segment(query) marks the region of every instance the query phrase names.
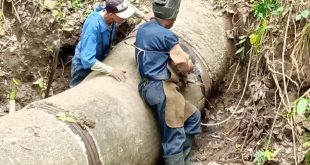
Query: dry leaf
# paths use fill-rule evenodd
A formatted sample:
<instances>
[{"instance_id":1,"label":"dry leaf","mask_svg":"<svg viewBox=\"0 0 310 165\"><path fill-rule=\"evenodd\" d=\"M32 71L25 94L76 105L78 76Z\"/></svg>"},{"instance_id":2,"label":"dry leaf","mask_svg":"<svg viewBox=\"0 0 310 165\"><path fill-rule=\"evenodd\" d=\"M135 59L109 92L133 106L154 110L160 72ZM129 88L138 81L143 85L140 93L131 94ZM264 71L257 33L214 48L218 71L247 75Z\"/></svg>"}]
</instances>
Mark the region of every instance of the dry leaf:
<instances>
[{"instance_id":1,"label":"dry leaf","mask_svg":"<svg viewBox=\"0 0 310 165\"><path fill-rule=\"evenodd\" d=\"M63 121L63 122L76 123L76 119L73 117L69 116L63 112L60 112L56 114L57 119Z\"/></svg>"},{"instance_id":2,"label":"dry leaf","mask_svg":"<svg viewBox=\"0 0 310 165\"><path fill-rule=\"evenodd\" d=\"M0 77L7 75L9 73L3 72L5 71L0 70Z\"/></svg>"},{"instance_id":3,"label":"dry leaf","mask_svg":"<svg viewBox=\"0 0 310 165\"><path fill-rule=\"evenodd\" d=\"M0 36L5 36L5 32L0 23Z\"/></svg>"},{"instance_id":4,"label":"dry leaf","mask_svg":"<svg viewBox=\"0 0 310 165\"><path fill-rule=\"evenodd\" d=\"M54 9L56 5L56 1L52 0L45 0L44 3L44 5L47 9L52 10Z\"/></svg>"}]
</instances>

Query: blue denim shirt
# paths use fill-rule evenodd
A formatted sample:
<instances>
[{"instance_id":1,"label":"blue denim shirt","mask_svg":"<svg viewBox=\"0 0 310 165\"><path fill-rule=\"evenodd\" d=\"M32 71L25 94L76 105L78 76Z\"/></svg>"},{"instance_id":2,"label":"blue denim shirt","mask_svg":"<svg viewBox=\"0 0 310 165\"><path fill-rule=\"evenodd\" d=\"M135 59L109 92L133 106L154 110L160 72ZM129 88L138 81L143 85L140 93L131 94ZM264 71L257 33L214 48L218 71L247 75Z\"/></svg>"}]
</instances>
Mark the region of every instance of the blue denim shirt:
<instances>
[{"instance_id":1,"label":"blue denim shirt","mask_svg":"<svg viewBox=\"0 0 310 165\"><path fill-rule=\"evenodd\" d=\"M80 40L76 47L74 56L72 60L73 72L76 72L82 69L88 69L92 67L97 61L101 61L108 55L111 43L115 35L116 27L113 23L111 27L108 26L102 16L97 12L101 10L106 10L103 8L97 8L96 11L92 12L87 18L84 23Z\"/></svg>"}]
</instances>

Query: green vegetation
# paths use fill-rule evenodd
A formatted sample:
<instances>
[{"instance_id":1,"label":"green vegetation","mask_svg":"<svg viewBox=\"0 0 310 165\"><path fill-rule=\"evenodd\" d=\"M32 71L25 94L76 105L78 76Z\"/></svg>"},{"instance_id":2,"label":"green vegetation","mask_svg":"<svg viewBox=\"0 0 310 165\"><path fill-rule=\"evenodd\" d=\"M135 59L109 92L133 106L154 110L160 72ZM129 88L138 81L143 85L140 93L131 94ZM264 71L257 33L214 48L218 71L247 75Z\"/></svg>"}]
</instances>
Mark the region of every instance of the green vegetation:
<instances>
[{"instance_id":1,"label":"green vegetation","mask_svg":"<svg viewBox=\"0 0 310 165\"><path fill-rule=\"evenodd\" d=\"M255 33L251 34L249 38L250 38L250 43L255 47L257 51L259 51L262 44L266 35L268 32L269 27L268 26L268 21L266 20L262 20L255 31L253 32Z\"/></svg>"},{"instance_id":2,"label":"green vegetation","mask_svg":"<svg viewBox=\"0 0 310 165\"><path fill-rule=\"evenodd\" d=\"M272 152L268 150L264 150L266 151L258 151L255 153L255 157L254 162L256 165L262 165L267 161L271 160L278 154L277 150L276 152Z\"/></svg>"},{"instance_id":3,"label":"green vegetation","mask_svg":"<svg viewBox=\"0 0 310 165\"><path fill-rule=\"evenodd\" d=\"M270 16L272 14L281 14L284 9L280 4L278 0L261 0L255 3L253 8L255 15L258 20L263 20Z\"/></svg>"},{"instance_id":4,"label":"green vegetation","mask_svg":"<svg viewBox=\"0 0 310 165\"><path fill-rule=\"evenodd\" d=\"M302 78L305 74L303 68L309 64L305 59L309 59L310 41L310 13L307 6L294 1L289 3L285 1L275 0L247 0L244 5L234 6L241 8L236 10L233 7L230 11L238 20L234 28L237 32L235 40L235 44L237 51L234 53L243 61L249 53L253 53L255 59L248 59L256 62L256 77L259 69L267 67L267 72L261 70L260 76L271 76L277 86L275 95L279 96L277 102L275 109L280 110L275 113L273 124L269 132L267 145L259 147L263 149L256 150L254 163L258 165L262 165L275 158L279 151L272 151L272 147L269 145L273 139L273 135L274 123L279 121L284 122L291 128L294 155L289 156L294 157L295 165L297 161L296 148L300 145L307 149L310 149L310 135L304 133L301 141L300 138L301 134L296 129L297 123L295 123L296 114L304 119L303 123L310 123L310 107L309 90L304 93L301 93L302 97L297 98L295 102L290 102L288 91L287 83L291 83L300 88L304 83ZM305 160L310 165L310 152L306 154ZM293 67L282 64L287 60L292 62ZM215 3L222 6L225 2L219 0ZM294 77L291 73L295 71L298 73ZM280 120L278 116L281 116L285 121ZM238 24L242 18L243 24ZM277 57L278 63L273 62ZM256 51L247 51L251 48ZM259 61L264 58L266 62ZM291 71L287 73L286 69ZM281 49L280 52L275 52ZM249 12L243 12L249 10Z\"/></svg>"},{"instance_id":5,"label":"green vegetation","mask_svg":"<svg viewBox=\"0 0 310 165\"><path fill-rule=\"evenodd\" d=\"M84 17L88 16L91 13L92 9L89 9L89 6L91 6L97 1L95 0L72 0L68 1L62 0L45 0L43 6L47 9L51 11L53 16L56 20L58 22L63 25L64 24L67 22L67 16L69 16L73 12L78 13L82 11ZM92 5L87 5L90 3Z\"/></svg>"},{"instance_id":6,"label":"green vegetation","mask_svg":"<svg viewBox=\"0 0 310 165\"><path fill-rule=\"evenodd\" d=\"M298 99L295 103L295 105L296 111L298 115L305 115L306 112L307 114L310 110L310 99L302 98Z\"/></svg>"},{"instance_id":7,"label":"green vegetation","mask_svg":"<svg viewBox=\"0 0 310 165\"><path fill-rule=\"evenodd\" d=\"M16 100L17 92L17 88L19 85L19 80L18 80L14 78L12 80L12 88L11 89L8 98L9 96L9 100Z\"/></svg>"},{"instance_id":8,"label":"green vegetation","mask_svg":"<svg viewBox=\"0 0 310 165\"><path fill-rule=\"evenodd\" d=\"M299 21L303 19L308 19L309 15L309 10L303 10L303 11L296 15L295 19L297 20L295 21Z\"/></svg>"}]
</instances>

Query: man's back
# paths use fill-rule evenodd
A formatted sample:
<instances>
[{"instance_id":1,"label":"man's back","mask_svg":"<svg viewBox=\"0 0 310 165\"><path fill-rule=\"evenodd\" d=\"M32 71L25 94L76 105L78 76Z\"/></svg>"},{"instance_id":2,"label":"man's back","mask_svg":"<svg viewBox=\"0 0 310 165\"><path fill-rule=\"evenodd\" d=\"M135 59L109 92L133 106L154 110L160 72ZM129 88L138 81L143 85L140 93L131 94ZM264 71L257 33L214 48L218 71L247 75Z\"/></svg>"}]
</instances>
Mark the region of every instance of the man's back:
<instances>
[{"instance_id":1,"label":"man's back","mask_svg":"<svg viewBox=\"0 0 310 165\"><path fill-rule=\"evenodd\" d=\"M100 61L104 59L108 53L110 45L112 39L111 32L108 28L107 24L105 22L98 12L93 12L92 14L88 16L83 25L82 34L79 42L75 50L75 55L73 59L73 63L76 67L77 69L84 68L84 69L89 68L95 63L97 58ZM95 49L94 45L96 45Z\"/></svg>"},{"instance_id":2,"label":"man's back","mask_svg":"<svg viewBox=\"0 0 310 165\"><path fill-rule=\"evenodd\" d=\"M166 80L170 78L170 73L167 68L167 64L169 59L169 52L172 47L178 43L178 39L176 35L168 29L167 29L160 25L156 19L153 19L149 22L145 23L138 29L136 43L136 56L141 77L153 80Z\"/></svg>"}]
</instances>

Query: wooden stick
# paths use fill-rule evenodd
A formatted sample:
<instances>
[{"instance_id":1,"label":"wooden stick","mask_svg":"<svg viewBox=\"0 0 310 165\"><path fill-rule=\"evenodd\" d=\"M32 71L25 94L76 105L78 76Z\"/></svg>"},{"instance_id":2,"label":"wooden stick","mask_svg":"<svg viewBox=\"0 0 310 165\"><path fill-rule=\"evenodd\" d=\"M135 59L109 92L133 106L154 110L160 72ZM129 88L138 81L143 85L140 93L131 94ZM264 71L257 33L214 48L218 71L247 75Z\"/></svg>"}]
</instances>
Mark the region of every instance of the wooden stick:
<instances>
[{"instance_id":1,"label":"wooden stick","mask_svg":"<svg viewBox=\"0 0 310 165\"><path fill-rule=\"evenodd\" d=\"M133 5L131 2L127 1L130 7L131 6L135 11L135 15L141 18L145 21L147 21L145 22L149 21L149 20L148 16L149 17L151 13L146 14Z\"/></svg>"},{"instance_id":2,"label":"wooden stick","mask_svg":"<svg viewBox=\"0 0 310 165\"><path fill-rule=\"evenodd\" d=\"M11 115L15 113L16 111L16 105L15 100L9 100L9 114Z\"/></svg>"},{"instance_id":3,"label":"wooden stick","mask_svg":"<svg viewBox=\"0 0 310 165\"><path fill-rule=\"evenodd\" d=\"M16 16L20 24L21 22L21 21L18 13L15 7L14 1L12 0L11 4L12 2L12 6L14 10Z\"/></svg>"},{"instance_id":4,"label":"wooden stick","mask_svg":"<svg viewBox=\"0 0 310 165\"><path fill-rule=\"evenodd\" d=\"M49 77L48 80L47 88L46 89L44 98L45 98L49 97L49 93L51 86L51 85L53 81L54 76L57 66L59 54L60 46L60 39L56 42L55 46L56 44L56 48L54 52L54 56L52 64L50 71Z\"/></svg>"}]
</instances>

